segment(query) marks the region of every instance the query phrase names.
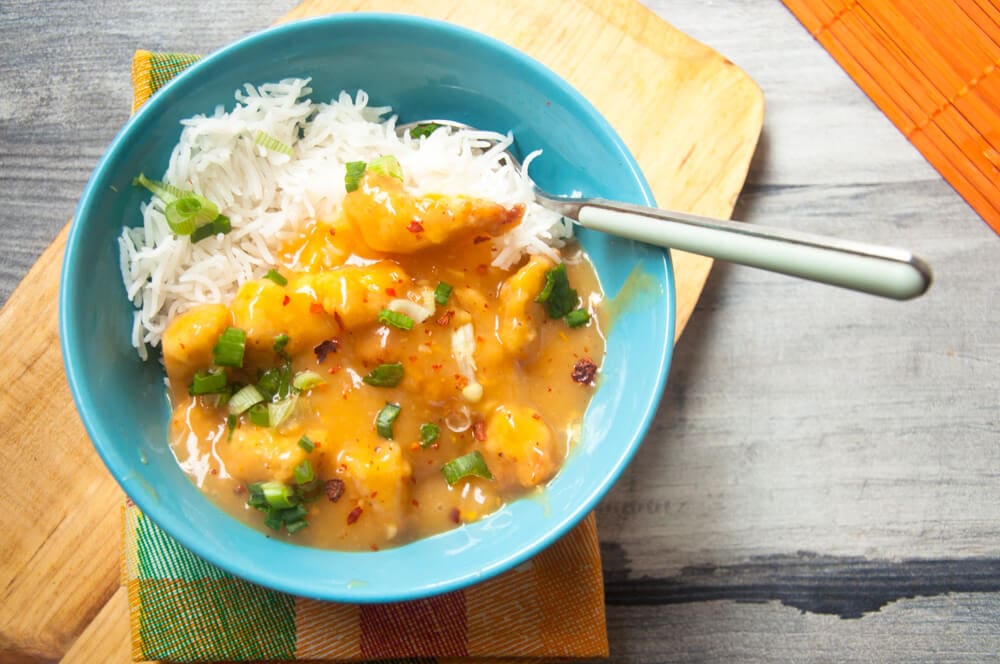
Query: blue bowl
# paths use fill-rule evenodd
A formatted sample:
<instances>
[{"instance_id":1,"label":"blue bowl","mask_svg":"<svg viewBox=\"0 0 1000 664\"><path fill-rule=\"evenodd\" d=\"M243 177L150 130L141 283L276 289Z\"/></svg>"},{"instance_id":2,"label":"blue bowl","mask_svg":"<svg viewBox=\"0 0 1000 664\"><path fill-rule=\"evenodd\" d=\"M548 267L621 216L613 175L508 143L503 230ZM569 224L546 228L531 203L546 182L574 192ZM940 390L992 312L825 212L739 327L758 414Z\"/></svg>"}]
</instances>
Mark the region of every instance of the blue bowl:
<instances>
[{"instance_id":1,"label":"blue bowl","mask_svg":"<svg viewBox=\"0 0 1000 664\"><path fill-rule=\"evenodd\" d=\"M113 476L144 513L191 551L229 572L264 586L307 597L348 602L384 602L413 599L465 587L509 569L544 549L580 521L609 489L637 449L657 407L668 371L674 332L674 284L668 253L655 248L587 232L579 233L609 297L619 292L633 269L645 273L646 293L616 314L607 338L607 354L599 387L585 417L582 439L540 498L518 500L481 521L397 548L378 552L348 553L302 547L270 538L231 518L205 498L178 466L167 444L169 409L159 362L140 362L129 342L132 310L121 283L116 239L123 225L140 224L139 205L147 194L130 184L136 173L164 173L183 118L233 104L232 92L246 82L261 83L288 77L312 77L313 99L332 99L340 90L366 89L373 105L392 105L403 121L444 116L486 129L514 132L519 148L545 150L532 166L532 177L547 191L611 198L638 204L653 204L653 197L635 161L613 129L583 97L540 63L489 37L445 23L398 15L355 14L330 16L287 24L252 35L203 59L161 89L124 127L99 163L83 194L67 242L59 301L62 347L69 384L88 434Z\"/></svg>"}]
</instances>

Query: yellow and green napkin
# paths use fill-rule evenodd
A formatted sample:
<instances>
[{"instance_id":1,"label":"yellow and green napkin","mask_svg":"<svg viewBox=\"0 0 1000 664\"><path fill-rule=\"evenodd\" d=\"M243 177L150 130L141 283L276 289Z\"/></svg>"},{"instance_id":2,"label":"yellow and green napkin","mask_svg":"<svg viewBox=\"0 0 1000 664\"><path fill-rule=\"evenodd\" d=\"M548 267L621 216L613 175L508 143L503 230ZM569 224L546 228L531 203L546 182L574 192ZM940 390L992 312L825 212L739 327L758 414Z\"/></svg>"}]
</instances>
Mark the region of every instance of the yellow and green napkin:
<instances>
[{"instance_id":1,"label":"yellow and green napkin","mask_svg":"<svg viewBox=\"0 0 1000 664\"><path fill-rule=\"evenodd\" d=\"M156 659L179 662L272 660L434 662L469 662L481 658L495 664L526 658L553 659L606 657L608 653L601 565L594 516L590 515L565 537L530 561L502 575L472 587L423 600L381 605L357 605L323 602L289 595L246 582L200 559L166 534L129 501L124 508L124 551L122 561L122 584L127 587L133 660L139 661ZM138 108L162 85L199 58L193 55L138 52L133 60L134 109Z\"/></svg>"}]
</instances>

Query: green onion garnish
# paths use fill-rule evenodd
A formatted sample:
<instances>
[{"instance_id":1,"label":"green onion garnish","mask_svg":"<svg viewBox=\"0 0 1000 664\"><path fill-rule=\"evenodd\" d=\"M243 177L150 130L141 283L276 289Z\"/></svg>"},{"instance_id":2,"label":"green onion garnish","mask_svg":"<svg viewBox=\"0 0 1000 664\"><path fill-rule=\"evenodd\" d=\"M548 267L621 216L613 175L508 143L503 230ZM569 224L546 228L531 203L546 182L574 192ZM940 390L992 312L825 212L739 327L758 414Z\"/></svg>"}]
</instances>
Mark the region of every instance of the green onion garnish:
<instances>
[{"instance_id":1,"label":"green onion garnish","mask_svg":"<svg viewBox=\"0 0 1000 664\"><path fill-rule=\"evenodd\" d=\"M265 427L270 426L270 421L268 407L262 403L258 403L251 407L247 412L250 422L256 426Z\"/></svg>"},{"instance_id":2,"label":"green onion garnish","mask_svg":"<svg viewBox=\"0 0 1000 664\"><path fill-rule=\"evenodd\" d=\"M315 446L313 442L307 435L303 435L298 441L298 445L304 450L308 453L310 453L314 450Z\"/></svg>"},{"instance_id":3,"label":"green onion garnish","mask_svg":"<svg viewBox=\"0 0 1000 664\"><path fill-rule=\"evenodd\" d=\"M393 363L389 364L381 364L376 367L363 378L364 382L370 385L378 387L396 387L401 381L404 374L404 369L402 363Z\"/></svg>"},{"instance_id":4,"label":"green onion garnish","mask_svg":"<svg viewBox=\"0 0 1000 664\"><path fill-rule=\"evenodd\" d=\"M439 282L435 289L434 294L435 302L440 306L444 306L447 302L453 290L451 285L444 282Z\"/></svg>"},{"instance_id":5,"label":"green onion garnish","mask_svg":"<svg viewBox=\"0 0 1000 664\"><path fill-rule=\"evenodd\" d=\"M449 485L452 485L465 477L471 476L475 476L487 479L493 478L481 453L477 450L457 458L445 464L442 468L442 472Z\"/></svg>"},{"instance_id":6,"label":"green onion garnish","mask_svg":"<svg viewBox=\"0 0 1000 664\"><path fill-rule=\"evenodd\" d=\"M345 188L347 192L352 192L358 189L366 168L366 163L363 161L346 162L345 181Z\"/></svg>"},{"instance_id":7,"label":"green onion garnish","mask_svg":"<svg viewBox=\"0 0 1000 664\"><path fill-rule=\"evenodd\" d=\"M285 351L285 349L290 339L289 335L282 333L275 336L273 346L274 352L284 359L288 360L290 359Z\"/></svg>"},{"instance_id":8,"label":"green onion garnish","mask_svg":"<svg viewBox=\"0 0 1000 664\"><path fill-rule=\"evenodd\" d=\"M225 234L231 231L231 223L228 217L220 214L211 222L198 227L194 231L190 237L192 243L196 243L204 239L220 234Z\"/></svg>"},{"instance_id":9,"label":"green onion garnish","mask_svg":"<svg viewBox=\"0 0 1000 664\"><path fill-rule=\"evenodd\" d=\"M309 459L305 459L298 464L297 464L293 470L294 477L297 484L302 485L311 482L315 479L315 473Z\"/></svg>"},{"instance_id":10,"label":"green onion garnish","mask_svg":"<svg viewBox=\"0 0 1000 664\"><path fill-rule=\"evenodd\" d=\"M189 387L189 392L192 396L212 394L219 394L225 391L228 384L227 376L224 370L216 368L205 371L206 370L199 371L194 374L192 383Z\"/></svg>"},{"instance_id":11,"label":"green onion garnish","mask_svg":"<svg viewBox=\"0 0 1000 664\"><path fill-rule=\"evenodd\" d=\"M269 279L275 283L280 286L286 286L288 282L287 279L274 269L270 269L264 276L264 278Z\"/></svg>"},{"instance_id":12,"label":"green onion garnish","mask_svg":"<svg viewBox=\"0 0 1000 664\"><path fill-rule=\"evenodd\" d=\"M165 213L167 223L171 231L180 236L191 235L198 227L211 222L219 215L218 207L206 198L196 194L189 194L183 197L175 199L166 206Z\"/></svg>"},{"instance_id":13,"label":"green onion garnish","mask_svg":"<svg viewBox=\"0 0 1000 664\"><path fill-rule=\"evenodd\" d=\"M285 521L285 526L286 530L289 534L293 534L307 527L308 524L304 518L292 521Z\"/></svg>"},{"instance_id":14,"label":"green onion garnish","mask_svg":"<svg viewBox=\"0 0 1000 664\"><path fill-rule=\"evenodd\" d=\"M403 172L400 164L396 157L389 155L383 155L369 163L366 170L370 172L393 177L401 181L404 179Z\"/></svg>"},{"instance_id":15,"label":"green onion garnish","mask_svg":"<svg viewBox=\"0 0 1000 664\"><path fill-rule=\"evenodd\" d=\"M422 448L427 448L436 442L439 437L440 431L438 425L433 423L425 423L420 426L420 444Z\"/></svg>"},{"instance_id":16,"label":"green onion garnish","mask_svg":"<svg viewBox=\"0 0 1000 664\"><path fill-rule=\"evenodd\" d=\"M281 509L291 508L298 503L292 488L280 482L274 481L260 483L260 489L268 505Z\"/></svg>"},{"instance_id":17,"label":"green onion garnish","mask_svg":"<svg viewBox=\"0 0 1000 664\"><path fill-rule=\"evenodd\" d=\"M149 179L141 173L131 182L135 186L141 186L145 188L165 202L169 203L177 199L188 195L188 193L174 186L164 182Z\"/></svg>"},{"instance_id":18,"label":"green onion garnish","mask_svg":"<svg viewBox=\"0 0 1000 664\"><path fill-rule=\"evenodd\" d=\"M292 148L288 145L271 136L262 130L258 130L254 137L254 142L266 149L284 154L288 156L292 156L293 152Z\"/></svg>"},{"instance_id":19,"label":"green onion garnish","mask_svg":"<svg viewBox=\"0 0 1000 664\"><path fill-rule=\"evenodd\" d=\"M387 309L383 309L379 314L377 319L379 323L396 327L405 330L412 330L414 323L414 319L405 314Z\"/></svg>"},{"instance_id":20,"label":"green onion garnish","mask_svg":"<svg viewBox=\"0 0 1000 664\"><path fill-rule=\"evenodd\" d=\"M387 403L378 413L376 419L376 428L378 435L387 440L393 440L393 425L401 410L399 404Z\"/></svg>"},{"instance_id":21,"label":"green onion garnish","mask_svg":"<svg viewBox=\"0 0 1000 664\"><path fill-rule=\"evenodd\" d=\"M423 123L417 125L410 129L410 136L413 138L419 138L429 136L443 125L435 123Z\"/></svg>"},{"instance_id":22,"label":"green onion garnish","mask_svg":"<svg viewBox=\"0 0 1000 664\"><path fill-rule=\"evenodd\" d=\"M237 368L242 367L245 352L246 332L240 328L229 327L220 336L213 349L214 362L217 366L232 367Z\"/></svg>"},{"instance_id":23,"label":"green onion garnish","mask_svg":"<svg viewBox=\"0 0 1000 664\"><path fill-rule=\"evenodd\" d=\"M296 390L303 391L307 391L325 383L324 379L317 373L313 371L308 370L297 373L292 381L292 385Z\"/></svg>"},{"instance_id":24,"label":"green onion garnish","mask_svg":"<svg viewBox=\"0 0 1000 664\"><path fill-rule=\"evenodd\" d=\"M567 325L572 328L580 327L587 324L590 319L590 315L585 309L576 309L567 314L565 318Z\"/></svg>"},{"instance_id":25,"label":"green onion garnish","mask_svg":"<svg viewBox=\"0 0 1000 664\"><path fill-rule=\"evenodd\" d=\"M270 427L277 427L290 417L294 411L297 401L297 395L292 395L279 401L267 404Z\"/></svg>"},{"instance_id":26,"label":"green onion garnish","mask_svg":"<svg viewBox=\"0 0 1000 664\"><path fill-rule=\"evenodd\" d=\"M291 392L291 367L290 363L286 361L281 367L268 369L262 374L258 380L257 386L266 400L282 399L288 396Z\"/></svg>"},{"instance_id":27,"label":"green onion garnish","mask_svg":"<svg viewBox=\"0 0 1000 664\"><path fill-rule=\"evenodd\" d=\"M228 433L227 442L231 440L234 432L238 425L239 420L237 415L229 414L227 417L227 425Z\"/></svg>"},{"instance_id":28,"label":"green onion garnish","mask_svg":"<svg viewBox=\"0 0 1000 664\"><path fill-rule=\"evenodd\" d=\"M237 416L245 412L255 405L264 401L264 396L252 385L247 385L235 393L229 400L229 411L231 415Z\"/></svg>"},{"instance_id":29,"label":"green onion garnish","mask_svg":"<svg viewBox=\"0 0 1000 664\"><path fill-rule=\"evenodd\" d=\"M545 304L550 318L562 318L571 312L577 305L579 301L578 292L570 287L564 262L546 272L546 282L542 290L534 301Z\"/></svg>"}]
</instances>

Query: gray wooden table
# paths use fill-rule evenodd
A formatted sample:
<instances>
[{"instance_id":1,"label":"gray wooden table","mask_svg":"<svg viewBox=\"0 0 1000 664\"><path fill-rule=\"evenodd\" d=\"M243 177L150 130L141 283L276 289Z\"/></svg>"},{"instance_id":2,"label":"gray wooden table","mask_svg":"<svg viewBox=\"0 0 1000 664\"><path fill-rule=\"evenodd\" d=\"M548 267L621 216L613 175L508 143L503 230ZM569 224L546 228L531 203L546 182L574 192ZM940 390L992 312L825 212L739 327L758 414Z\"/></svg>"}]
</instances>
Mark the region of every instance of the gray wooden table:
<instances>
[{"instance_id":1,"label":"gray wooden table","mask_svg":"<svg viewBox=\"0 0 1000 664\"><path fill-rule=\"evenodd\" d=\"M737 215L747 220L905 246L931 260L937 280L925 298L909 303L890 302L738 267L717 266L677 351L663 404L636 461L599 508L613 660L625 662L710 661L981 661L1000 657L1000 252L1000 241L776 0L659 0L648 3L666 20L725 54L760 84L768 101L764 132ZM0 0L0 279L0 302L6 299L48 242L67 221L90 171L128 114L130 57L134 48L204 52L269 24L296 1L182 0L166 13L161 2L114 0L98 3Z\"/></svg>"}]
</instances>

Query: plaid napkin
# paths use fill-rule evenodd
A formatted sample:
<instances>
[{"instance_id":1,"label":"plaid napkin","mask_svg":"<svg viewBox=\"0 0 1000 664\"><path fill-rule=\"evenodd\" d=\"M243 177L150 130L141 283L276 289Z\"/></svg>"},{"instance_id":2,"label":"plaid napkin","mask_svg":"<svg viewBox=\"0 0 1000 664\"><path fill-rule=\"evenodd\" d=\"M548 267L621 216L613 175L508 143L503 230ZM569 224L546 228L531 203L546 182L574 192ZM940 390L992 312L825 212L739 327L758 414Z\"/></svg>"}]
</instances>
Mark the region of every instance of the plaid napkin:
<instances>
[{"instance_id":1,"label":"plaid napkin","mask_svg":"<svg viewBox=\"0 0 1000 664\"><path fill-rule=\"evenodd\" d=\"M195 556L166 534L128 500L124 509L124 550L122 558L122 584L127 587L133 660L159 659L172 661L259 660L361 661L394 658L394 662L472 662L484 657L494 664L521 658L587 658L608 656L602 575L594 515L590 515L564 538L528 562L500 576L464 590L412 602L377 605L353 605L323 602L288 595L243 581ZM165 83L199 57L185 54L157 54L139 50L133 60L134 111Z\"/></svg>"}]
</instances>

